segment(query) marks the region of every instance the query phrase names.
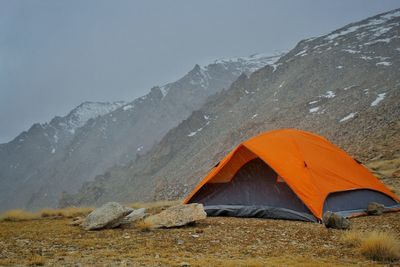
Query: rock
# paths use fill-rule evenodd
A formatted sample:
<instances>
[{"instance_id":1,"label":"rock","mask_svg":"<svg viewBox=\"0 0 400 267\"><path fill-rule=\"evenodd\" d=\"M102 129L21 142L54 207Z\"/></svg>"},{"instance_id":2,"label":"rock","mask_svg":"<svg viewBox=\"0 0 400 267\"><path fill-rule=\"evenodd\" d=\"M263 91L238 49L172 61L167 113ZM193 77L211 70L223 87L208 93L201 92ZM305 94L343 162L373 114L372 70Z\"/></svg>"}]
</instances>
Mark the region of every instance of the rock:
<instances>
[{"instance_id":1,"label":"rock","mask_svg":"<svg viewBox=\"0 0 400 267\"><path fill-rule=\"evenodd\" d=\"M368 205L367 210L367 214L372 215L381 215L384 211L384 205L383 205L379 203L374 202L370 202Z\"/></svg>"},{"instance_id":2,"label":"rock","mask_svg":"<svg viewBox=\"0 0 400 267\"><path fill-rule=\"evenodd\" d=\"M328 211L324 213L323 217L323 221L324 225L328 228L341 229L349 229L350 227L350 221L344 217L338 214Z\"/></svg>"},{"instance_id":3,"label":"rock","mask_svg":"<svg viewBox=\"0 0 400 267\"><path fill-rule=\"evenodd\" d=\"M182 226L196 221L204 219L207 217L206 213L202 204L193 203L191 204L183 204L171 207L165 210L158 214L148 217L143 221L152 228L159 228L166 227L164 228L177 227Z\"/></svg>"},{"instance_id":4,"label":"rock","mask_svg":"<svg viewBox=\"0 0 400 267\"><path fill-rule=\"evenodd\" d=\"M122 226L126 226L143 218L146 216L146 212L145 214L146 209L145 208L141 208L139 209L135 209L137 210L132 209L133 211L131 212L120 221L117 223Z\"/></svg>"},{"instance_id":5,"label":"rock","mask_svg":"<svg viewBox=\"0 0 400 267\"><path fill-rule=\"evenodd\" d=\"M98 208L93 211L87 216L82 225L85 230L95 230L107 228L114 228L119 226L122 219L133 210L125 207L118 203L114 202L109 202Z\"/></svg>"}]
</instances>

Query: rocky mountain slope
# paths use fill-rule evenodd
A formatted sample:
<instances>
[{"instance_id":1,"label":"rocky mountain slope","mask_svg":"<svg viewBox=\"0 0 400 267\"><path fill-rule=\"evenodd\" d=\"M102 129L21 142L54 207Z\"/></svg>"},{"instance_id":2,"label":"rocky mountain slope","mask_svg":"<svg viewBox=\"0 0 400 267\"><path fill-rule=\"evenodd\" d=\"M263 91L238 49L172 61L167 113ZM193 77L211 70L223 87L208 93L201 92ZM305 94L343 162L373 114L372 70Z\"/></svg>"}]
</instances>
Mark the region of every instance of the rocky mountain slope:
<instances>
[{"instance_id":1,"label":"rocky mountain slope","mask_svg":"<svg viewBox=\"0 0 400 267\"><path fill-rule=\"evenodd\" d=\"M64 195L59 205L87 205L100 204L110 200L128 202L182 197L198 183L210 169L234 147L244 140L265 130L292 127L313 131L326 137L362 161L378 158L389 158L400 157L400 105L400 10L394 10L344 27L326 35L301 41L296 47L272 65L267 66L255 72L248 77L242 74L230 88L214 95L198 110L192 113L190 117L168 132L162 140L149 151L123 167L115 166L102 175L97 176L93 182L85 183L77 195Z\"/></svg>"},{"instance_id":2,"label":"rocky mountain slope","mask_svg":"<svg viewBox=\"0 0 400 267\"><path fill-rule=\"evenodd\" d=\"M38 171L44 168L56 160L62 152L67 148L69 143L74 139L75 132L89 120L108 113L124 105L124 102L107 103L95 102L85 102L75 108L67 115L63 117L55 117L48 123L41 124L37 123L32 126L29 130L23 132L10 142L5 144L0 144L0 206L5 208L14 206L17 207L24 204L20 199L19 195L24 194L36 186L35 182L31 182L32 177L36 176Z\"/></svg>"},{"instance_id":3,"label":"rocky mountain slope","mask_svg":"<svg viewBox=\"0 0 400 267\"><path fill-rule=\"evenodd\" d=\"M179 80L161 87L157 86L152 88L148 94L129 103L120 102L111 104L99 103L84 103L75 109L65 117L57 117L47 124L36 124L28 131L23 133L9 143L0 145L0 210L15 208L22 208L33 209L56 206L62 191L73 192L81 187L82 183L105 171L115 164L122 165L135 158L137 154L143 153L160 140L165 133L180 122L185 119L195 110L201 107L209 96L229 86L241 73L250 73L255 70L277 60L279 55L262 55L258 54L243 58L222 59L203 67L196 65L192 70Z\"/></svg>"}]
</instances>

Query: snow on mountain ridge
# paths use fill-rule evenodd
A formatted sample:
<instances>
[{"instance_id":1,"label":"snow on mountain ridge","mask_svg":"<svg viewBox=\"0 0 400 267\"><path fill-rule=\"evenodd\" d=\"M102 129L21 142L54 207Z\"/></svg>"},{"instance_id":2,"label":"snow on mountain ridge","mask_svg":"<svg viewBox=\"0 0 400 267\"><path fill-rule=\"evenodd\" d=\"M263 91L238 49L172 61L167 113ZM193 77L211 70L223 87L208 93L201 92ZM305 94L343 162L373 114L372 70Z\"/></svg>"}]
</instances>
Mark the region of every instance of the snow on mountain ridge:
<instances>
[{"instance_id":1,"label":"snow on mountain ridge","mask_svg":"<svg viewBox=\"0 0 400 267\"><path fill-rule=\"evenodd\" d=\"M89 119L109 113L122 106L126 103L122 101L115 102L85 102L80 105L74 109L65 117L66 121L58 124L63 127L73 134L77 128L82 127Z\"/></svg>"},{"instance_id":2,"label":"snow on mountain ridge","mask_svg":"<svg viewBox=\"0 0 400 267\"><path fill-rule=\"evenodd\" d=\"M274 54L259 53L253 54L249 56L245 57L222 58L214 61L214 64L223 64L242 63L243 65L242 72L253 72L267 65L272 65L279 60L279 58L285 53L283 52L278 52Z\"/></svg>"},{"instance_id":3,"label":"snow on mountain ridge","mask_svg":"<svg viewBox=\"0 0 400 267\"><path fill-rule=\"evenodd\" d=\"M348 35L346 34L352 33L361 29L367 28L371 26L374 26L382 24L392 19L400 16L400 10L395 10L381 15L376 18L375 17L370 19L365 23L361 24L356 23L355 25L351 24L348 26L338 30L331 33L324 38L327 40L331 40L331 41L341 36ZM384 30L380 31L381 34L377 35L379 36L384 33L391 29L386 29L386 31Z\"/></svg>"},{"instance_id":4,"label":"snow on mountain ridge","mask_svg":"<svg viewBox=\"0 0 400 267\"><path fill-rule=\"evenodd\" d=\"M201 88L207 88L209 85L209 80L211 79L209 69L211 65L222 65L226 69L233 66L236 68L235 72L239 75L242 73L251 73L267 65L272 65L275 69L274 63L278 61L280 57L284 55L284 52L275 52L274 54L260 53L253 54L249 56L245 57L241 57L223 58L215 60L211 63L204 66L200 66L196 64L194 68L191 72L194 78L189 83L193 85L199 84ZM162 86L158 86L162 93L163 98L168 94L171 84L168 83Z\"/></svg>"}]
</instances>

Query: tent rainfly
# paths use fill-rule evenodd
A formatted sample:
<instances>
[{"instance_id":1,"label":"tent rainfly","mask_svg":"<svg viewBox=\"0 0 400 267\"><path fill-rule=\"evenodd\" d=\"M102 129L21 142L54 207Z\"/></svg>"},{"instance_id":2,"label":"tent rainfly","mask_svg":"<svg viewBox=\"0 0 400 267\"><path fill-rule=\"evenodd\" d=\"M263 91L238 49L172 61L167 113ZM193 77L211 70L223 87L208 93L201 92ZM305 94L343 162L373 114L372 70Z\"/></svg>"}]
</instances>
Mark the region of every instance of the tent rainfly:
<instances>
[{"instance_id":1,"label":"tent rainfly","mask_svg":"<svg viewBox=\"0 0 400 267\"><path fill-rule=\"evenodd\" d=\"M318 222L322 220L322 215L327 211L335 212L347 217L351 217L366 214L366 208L371 201L383 204L386 212L400 210L399 198L361 164L323 137L304 131L292 129L283 129L263 133L244 142L231 152L212 169L209 173L185 199L184 203L203 203L208 216L220 216L253 217L298 220Z\"/></svg>"}]
</instances>

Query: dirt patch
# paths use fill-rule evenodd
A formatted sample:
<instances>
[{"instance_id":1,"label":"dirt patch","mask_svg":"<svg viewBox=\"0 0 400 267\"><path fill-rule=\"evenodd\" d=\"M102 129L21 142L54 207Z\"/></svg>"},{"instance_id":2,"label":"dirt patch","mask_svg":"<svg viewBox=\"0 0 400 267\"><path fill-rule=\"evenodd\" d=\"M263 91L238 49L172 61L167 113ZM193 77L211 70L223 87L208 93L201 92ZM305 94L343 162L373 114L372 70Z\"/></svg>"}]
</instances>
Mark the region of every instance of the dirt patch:
<instances>
[{"instance_id":1,"label":"dirt patch","mask_svg":"<svg viewBox=\"0 0 400 267\"><path fill-rule=\"evenodd\" d=\"M145 266L180 266L187 263L193 266L260 266L269 265L273 266L332 265L373 265L377 263L363 257L357 249L344 243L342 237L343 231L327 229L322 224L291 221L218 217L207 219L195 225L174 229L163 229L144 232L134 228L106 230L88 232L67 224L71 221L67 219L49 219L15 222L0 222L0 265L32 264L32 259L40 259L39 263L47 265L122 265ZM400 213L389 213L382 216L352 218L353 229L362 232L377 230L382 231L389 230L400 239Z\"/></svg>"}]
</instances>

